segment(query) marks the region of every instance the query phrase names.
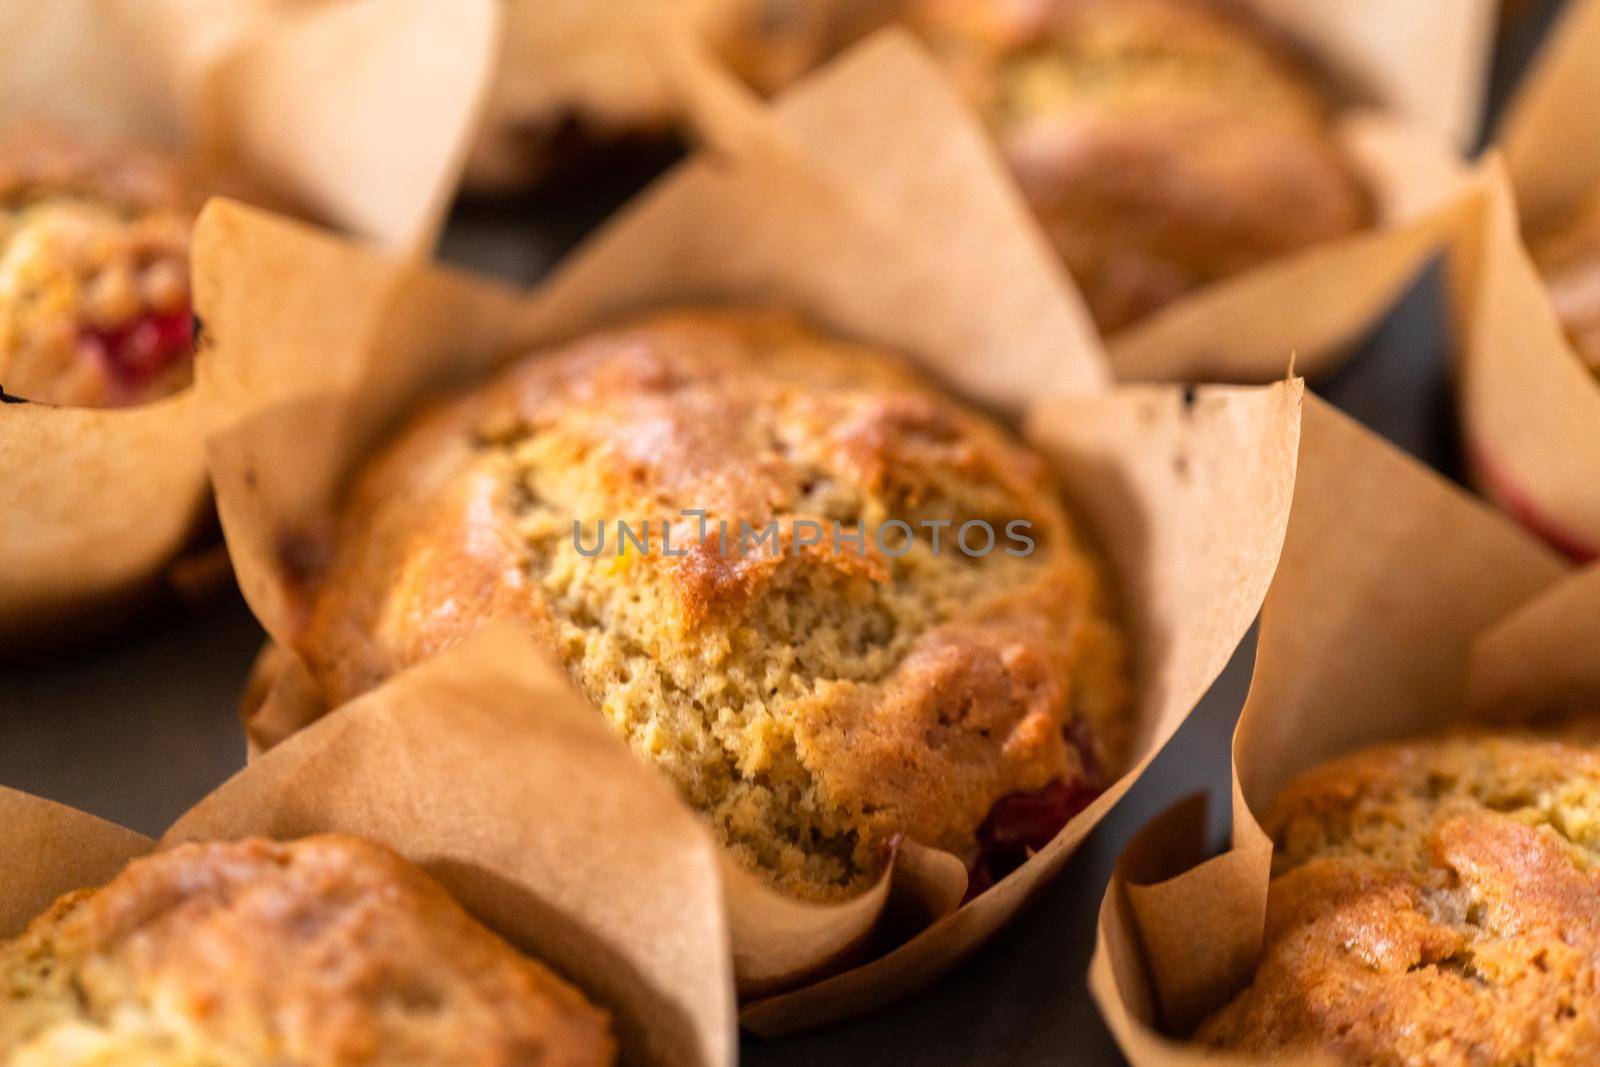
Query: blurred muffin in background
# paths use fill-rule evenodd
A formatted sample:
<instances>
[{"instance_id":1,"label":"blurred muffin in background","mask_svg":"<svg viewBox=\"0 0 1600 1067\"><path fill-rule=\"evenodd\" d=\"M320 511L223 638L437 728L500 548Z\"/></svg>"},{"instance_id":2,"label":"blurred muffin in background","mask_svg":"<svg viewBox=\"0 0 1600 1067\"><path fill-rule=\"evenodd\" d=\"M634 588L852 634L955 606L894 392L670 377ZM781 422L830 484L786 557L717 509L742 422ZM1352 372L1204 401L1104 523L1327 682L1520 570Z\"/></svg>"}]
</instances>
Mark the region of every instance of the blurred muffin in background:
<instances>
[{"instance_id":1,"label":"blurred muffin in background","mask_svg":"<svg viewBox=\"0 0 1600 1067\"><path fill-rule=\"evenodd\" d=\"M648 40L662 31L691 29L754 87L770 93L872 29L899 22L920 36L945 63L990 128L1026 197L1086 297L1098 326L1108 332L1129 325L1188 291L1311 245L1359 230L1374 221L1369 193L1334 135L1332 98L1304 57L1232 0L678 0L653 6L625 4L566 13L571 26L557 33L561 10L513 2L511 45L486 134L474 159L472 177L479 190L548 179L593 156L595 147L666 138L677 121Z\"/></svg>"},{"instance_id":2,"label":"blurred muffin in background","mask_svg":"<svg viewBox=\"0 0 1600 1067\"><path fill-rule=\"evenodd\" d=\"M0 135L0 384L9 394L58 405L101 407L139 404L165 396L187 385L193 375L188 250L193 221L205 193L175 162L144 150L78 140L55 128L26 125Z\"/></svg>"},{"instance_id":3,"label":"blurred muffin in background","mask_svg":"<svg viewBox=\"0 0 1600 1067\"><path fill-rule=\"evenodd\" d=\"M1319 242L1349 234L1372 223L1370 195L1334 135L1332 99L1291 46L1227 0L910 0L906 20L946 62L989 126L1031 207L1085 295L1098 326L1108 332L1129 325L1186 292Z\"/></svg>"},{"instance_id":4,"label":"blurred muffin in background","mask_svg":"<svg viewBox=\"0 0 1600 1067\"><path fill-rule=\"evenodd\" d=\"M1556 312L1578 353L1590 367L1600 373L1600 195L1582 209L1530 235L1530 248L1536 264L1546 281Z\"/></svg>"}]
</instances>

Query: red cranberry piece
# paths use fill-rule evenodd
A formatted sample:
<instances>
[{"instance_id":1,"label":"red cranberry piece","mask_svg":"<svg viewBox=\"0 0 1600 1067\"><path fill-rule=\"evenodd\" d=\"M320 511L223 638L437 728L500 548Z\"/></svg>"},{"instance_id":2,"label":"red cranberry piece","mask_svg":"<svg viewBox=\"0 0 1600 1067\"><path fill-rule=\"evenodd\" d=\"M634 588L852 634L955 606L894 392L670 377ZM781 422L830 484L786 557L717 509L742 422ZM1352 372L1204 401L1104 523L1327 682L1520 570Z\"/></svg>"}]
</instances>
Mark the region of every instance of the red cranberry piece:
<instances>
[{"instance_id":1,"label":"red cranberry piece","mask_svg":"<svg viewBox=\"0 0 1600 1067\"><path fill-rule=\"evenodd\" d=\"M1048 844L1071 817L1088 804L1099 792L1083 783L1072 783L1056 780L1037 792L1011 794L1000 799L991 810L979 833L980 843L991 851L1009 850L1019 847L1036 851Z\"/></svg>"},{"instance_id":2,"label":"red cranberry piece","mask_svg":"<svg viewBox=\"0 0 1600 1067\"><path fill-rule=\"evenodd\" d=\"M1039 791L1009 794L996 801L977 833L978 851L969 870L969 883L965 899L969 900L985 891L1025 862L1029 855L1047 845L1075 815L1088 806L1103 790L1101 769L1085 725L1075 721L1063 730L1066 741L1080 752L1085 773L1080 779L1053 781Z\"/></svg>"},{"instance_id":3,"label":"red cranberry piece","mask_svg":"<svg viewBox=\"0 0 1600 1067\"><path fill-rule=\"evenodd\" d=\"M84 331L82 342L92 353L103 361L115 393L128 398L191 355L193 344L192 318L187 310L146 316L111 330Z\"/></svg>"}]
</instances>

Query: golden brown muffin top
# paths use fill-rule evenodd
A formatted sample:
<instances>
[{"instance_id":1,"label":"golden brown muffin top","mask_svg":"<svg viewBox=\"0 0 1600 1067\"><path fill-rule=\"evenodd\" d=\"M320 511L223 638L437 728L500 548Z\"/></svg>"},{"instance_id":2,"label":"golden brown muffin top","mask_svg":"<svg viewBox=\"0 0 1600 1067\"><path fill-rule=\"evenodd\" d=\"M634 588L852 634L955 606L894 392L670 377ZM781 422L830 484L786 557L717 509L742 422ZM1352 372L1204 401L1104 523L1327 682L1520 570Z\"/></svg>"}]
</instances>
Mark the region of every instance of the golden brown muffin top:
<instances>
[{"instance_id":1,"label":"golden brown muffin top","mask_svg":"<svg viewBox=\"0 0 1600 1067\"><path fill-rule=\"evenodd\" d=\"M399 669L457 642L495 615L527 621L633 749L664 771L742 858L797 894L826 897L880 870L886 843L898 833L966 855L996 799L1062 781L1080 783L1120 757L1126 664L1096 568L1075 540L1046 463L988 421L929 389L898 359L880 350L825 338L783 314L691 310L660 313L578 339L521 362L485 388L422 415L357 479L297 645L332 703L349 699ZM618 547L617 519L651 531L652 551ZM1032 555L1009 555L1008 523L1031 522ZM970 556L957 546L960 525L988 521L996 539L986 555L981 528L969 529ZM605 550L594 553L601 519L609 530Z\"/></svg>"},{"instance_id":2,"label":"golden brown muffin top","mask_svg":"<svg viewBox=\"0 0 1600 1067\"><path fill-rule=\"evenodd\" d=\"M1596 196L1590 203L1532 236L1530 243L1535 261L1548 286L1558 316L1580 355L1591 367L1600 373L1600 196Z\"/></svg>"},{"instance_id":3,"label":"golden brown muffin top","mask_svg":"<svg viewBox=\"0 0 1600 1067\"><path fill-rule=\"evenodd\" d=\"M190 233L202 195L190 176L171 160L145 151L73 138L54 128L27 125L0 135L0 383L9 393L48 403L78 406L121 406L154 400L186 386L192 374L188 257Z\"/></svg>"},{"instance_id":4,"label":"golden brown muffin top","mask_svg":"<svg viewBox=\"0 0 1600 1067\"><path fill-rule=\"evenodd\" d=\"M1081 288L1100 327L1108 332L1130 324L1185 292L1302 248L1358 230L1372 222L1371 198L1333 134L1331 98L1292 48L1237 6L1224 0L909 0L907 21L945 58L994 133L1026 196Z\"/></svg>"},{"instance_id":5,"label":"golden brown muffin top","mask_svg":"<svg viewBox=\"0 0 1600 1067\"><path fill-rule=\"evenodd\" d=\"M1329 762L1295 779L1275 802L1263 825L1276 843L1264 955L1253 984L1203 1025L1196 1039L1213 1047L1254 1054L1326 1051L1349 1063L1556 1067L1592 1063L1600 1035L1600 725L1590 721L1547 734L1470 734L1373 748Z\"/></svg>"},{"instance_id":6,"label":"golden brown muffin top","mask_svg":"<svg viewBox=\"0 0 1600 1067\"><path fill-rule=\"evenodd\" d=\"M259 840L178 846L134 861L106 886L65 895L14 940L0 945L0 1062L10 1067L229 1067L383 1065L387 1067L513 1067L610 1064L615 1055L606 1017L573 989L476 923L433 881L386 848L332 833L283 844Z\"/></svg>"}]
</instances>

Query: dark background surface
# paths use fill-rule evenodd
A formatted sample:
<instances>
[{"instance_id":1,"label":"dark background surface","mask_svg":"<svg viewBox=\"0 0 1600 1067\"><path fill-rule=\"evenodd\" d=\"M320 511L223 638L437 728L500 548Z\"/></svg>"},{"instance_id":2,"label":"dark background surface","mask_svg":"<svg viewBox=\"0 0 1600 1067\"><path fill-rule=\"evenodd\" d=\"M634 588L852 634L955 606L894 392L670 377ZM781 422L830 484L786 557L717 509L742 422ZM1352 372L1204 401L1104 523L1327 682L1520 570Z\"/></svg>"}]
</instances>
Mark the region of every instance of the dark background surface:
<instances>
[{"instance_id":1,"label":"dark background surface","mask_svg":"<svg viewBox=\"0 0 1600 1067\"><path fill-rule=\"evenodd\" d=\"M1117 854L1133 831L1178 797L1203 789L1212 795L1216 840L1225 834L1229 736L1248 685L1255 644L1247 640L1189 721L1033 908L966 967L926 992L874 1017L791 1039L745 1039L742 1062L755 1065L896 1061L924 1064L1122 1062L1084 987L1099 902ZM202 613L175 613L149 620L108 642L37 665L0 668L0 783L67 803L154 835L243 764L243 743L235 713L243 678L264 636L241 601L234 597ZM1318 387L1324 396L1401 447L1452 476L1458 475L1437 276L1429 276L1398 306L1344 369ZM442 250L445 258L521 281L532 281L648 176L643 170L598 187L515 203L464 206L455 213ZM1502 39L1491 96L1492 106L1501 103L1559 5L1547 2Z\"/></svg>"}]
</instances>

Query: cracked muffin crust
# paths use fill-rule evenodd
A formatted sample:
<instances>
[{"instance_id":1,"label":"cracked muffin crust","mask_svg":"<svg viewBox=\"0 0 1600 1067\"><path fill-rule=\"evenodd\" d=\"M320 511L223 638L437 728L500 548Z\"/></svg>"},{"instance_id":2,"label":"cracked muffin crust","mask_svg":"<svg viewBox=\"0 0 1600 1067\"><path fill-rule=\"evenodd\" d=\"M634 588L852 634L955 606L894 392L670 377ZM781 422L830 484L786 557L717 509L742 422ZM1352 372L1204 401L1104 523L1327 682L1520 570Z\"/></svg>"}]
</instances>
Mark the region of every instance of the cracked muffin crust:
<instances>
[{"instance_id":1,"label":"cracked muffin crust","mask_svg":"<svg viewBox=\"0 0 1600 1067\"><path fill-rule=\"evenodd\" d=\"M1074 534L1045 462L985 419L933 391L888 352L822 337L782 314L683 309L655 314L534 354L485 387L418 417L358 477L334 536L330 562L314 578L297 648L334 707L501 615L526 622L634 751L664 772L739 858L791 893L821 900L853 891L881 870L887 845L900 835L957 853L996 877L1084 806L1124 755L1125 655L1099 571ZM985 520L998 535L993 551L969 555L958 547L960 525ZM1031 523L1032 554L1009 555L1005 529L1015 520ZM653 552L619 540L616 520L654 531ZM776 523L772 541L739 541L742 522L755 534ZM613 536L595 552L601 521Z\"/></svg>"},{"instance_id":2,"label":"cracked muffin crust","mask_svg":"<svg viewBox=\"0 0 1600 1067\"><path fill-rule=\"evenodd\" d=\"M908 0L906 20L944 59L990 128L1034 212L1084 294L1098 326L1107 333L1131 324L1185 293L1308 246L1355 232L1374 221L1370 194L1334 135L1332 100L1290 45L1228 0Z\"/></svg>"},{"instance_id":3,"label":"cracked muffin crust","mask_svg":"<svg viewBox=\"0 0 1600 1067\"><path fill-rule=\"evenodd\" d=\"M287 844L260 840L184 845L135 860L105 887L68 893L0 950L0 1062L10 1067L262 1067L292 1063L304 1067L509 1067L609 1065L615 1052L606 1017L572 988L477 924L430 878L386 849L343 835L318 835Z\"/></svg>"},{"instance_id":4,"label":"cracked muffin crust","mask_svg":"<svg viewBox=\"0 0 1600 1067\"><path fill-rule=\"evenodd\" d=\"M1600 374L1600 195L1587 206L1532 237L1529 246L1535 262L1547 285L1558 317L1581 358L1596 372Z\"/></svg>"},{"instance_id":5,"label":"cracked muffin crust","mask_svg":"<svg viewBox=\"0 0 1600 1067\"><path fill-rule=\"evenodd\" d=\"M192 375L188 251L191 228L203 194L173 162L145 151L78 141L53 128L27 126L0 135L0 384L11 394L52 404L93 407L126 406L155 400L187 385Z\"/></svg>"},{"instance_id":6,"label":"cracked muffin crust","mask_svg":"<svg viewBox=\"0 0 1600 1067\"><path fill-rule=\"evenodd\" d=\"M1202 1026L1196 1040L1217 1049L1262 1055L1323 1050L1348 1063L1558 1067L1591 1063L1600 1035L1600 723L1586 722L1543 733L1474 733L1374 748L1318 766L1289 784L1262 823L1276 845L1264 953L1254 982Z\"/></svg>"}]
</instances>

